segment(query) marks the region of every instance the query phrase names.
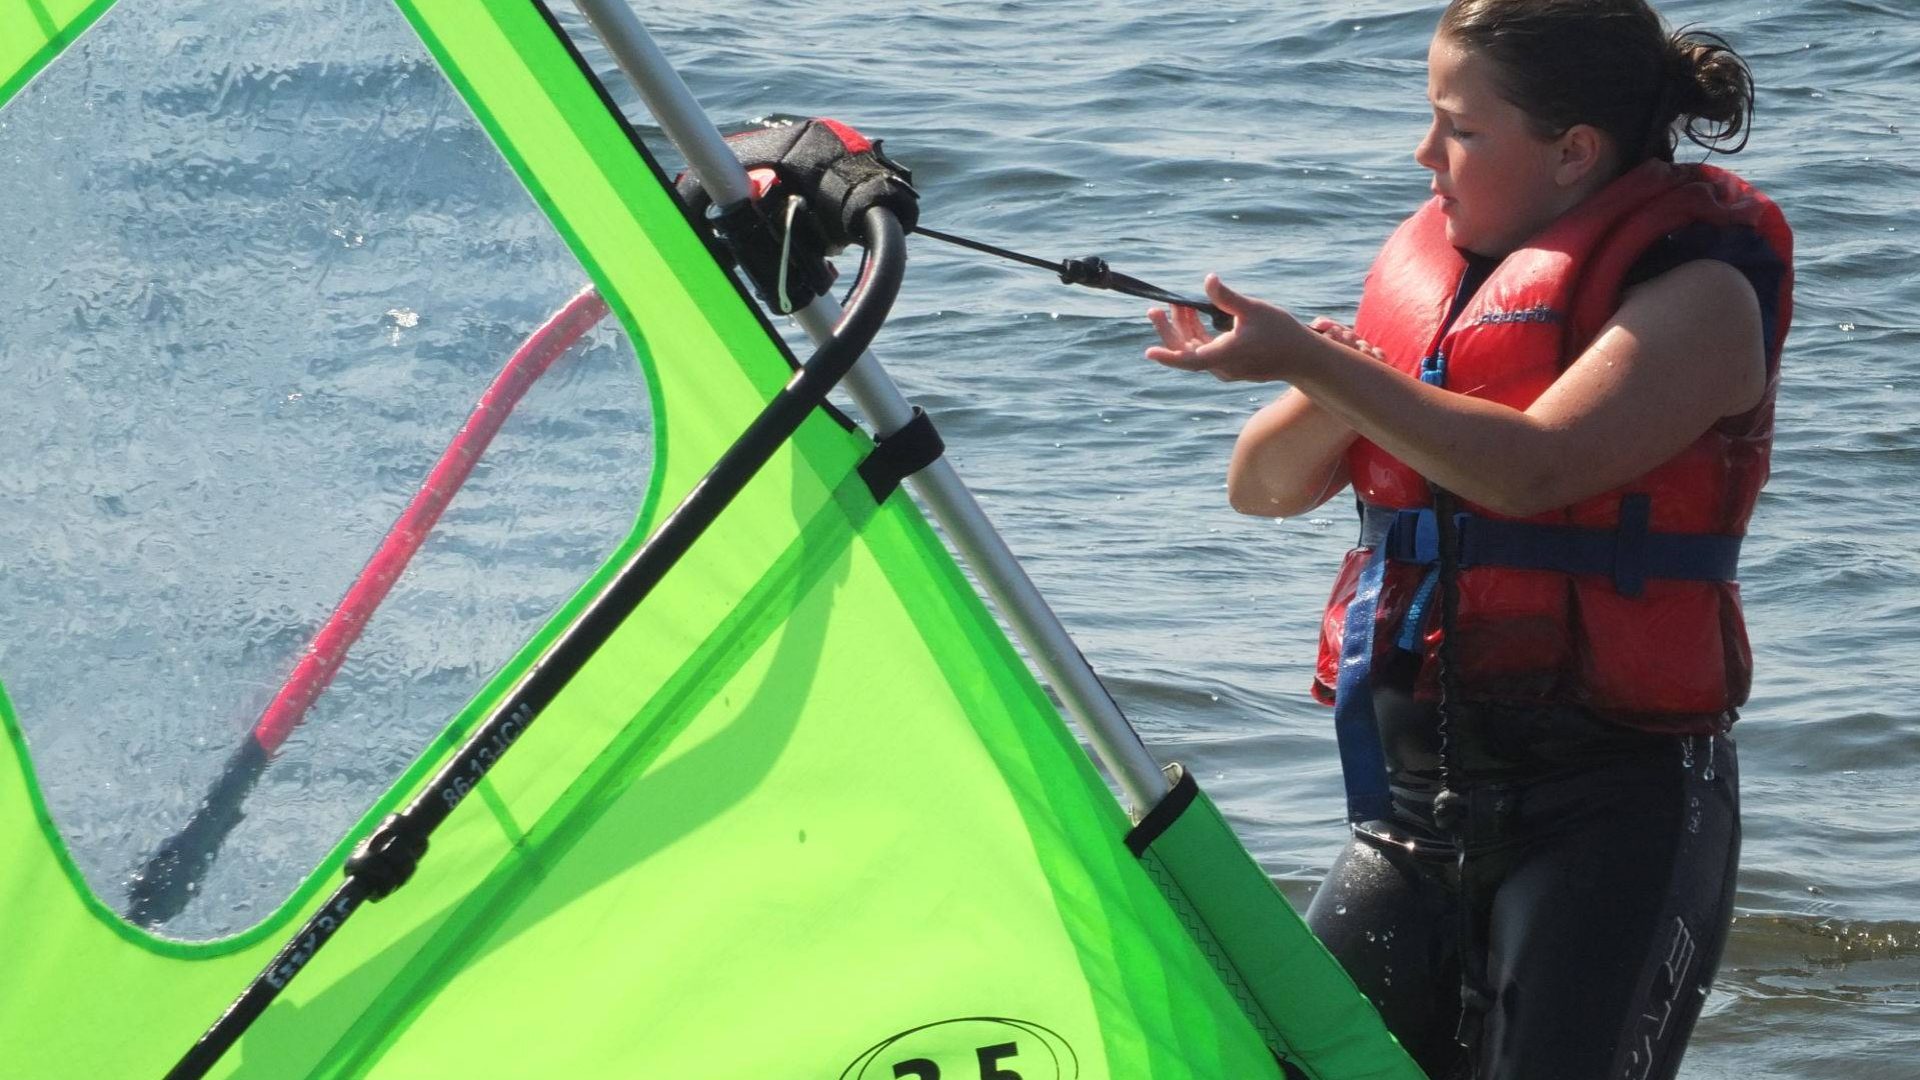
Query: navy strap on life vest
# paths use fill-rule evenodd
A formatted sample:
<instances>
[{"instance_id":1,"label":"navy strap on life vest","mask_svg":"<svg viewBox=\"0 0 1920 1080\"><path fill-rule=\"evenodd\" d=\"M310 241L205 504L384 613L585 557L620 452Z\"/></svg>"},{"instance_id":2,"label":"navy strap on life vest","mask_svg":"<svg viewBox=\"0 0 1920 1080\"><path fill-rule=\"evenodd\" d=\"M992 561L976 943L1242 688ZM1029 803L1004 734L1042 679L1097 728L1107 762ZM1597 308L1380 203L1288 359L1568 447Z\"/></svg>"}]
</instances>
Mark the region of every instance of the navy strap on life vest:
<instances>
[{"instance_id":1,"label":"navy strap on life vest","mask_svg":"<svg viewBox=\"0 0 1920 1080\"><path fill-rule=\"evenodd\" d=\"M1454 516L1461 569L1490 566L1610 577L1621 596L1638 597L1647 580L1734 581L1742 536L1649 532L1650 498L1642 492L1623 496L1616 529L1597 529L1497 520L1460 512ZM1357 822L1383 818L1390 809L1387 769L1373 705L1372 668L1379 596L1389 561L1436 566L1418 590L1397 643L1403 650L1417 652L1437 574L1439 542L1438 521L1432 509L1396 510L1363 504L1360 546L1373 549L1346 612L1335 704L1335 728L1346 782L1349 820Z\"/></svg>"},{"instance_id":2,"label":"navy strap on life vest","mask_svg":"<svg viewBox=\"0 0 1920 1080\"><path fill-rule=\"evenodd\" d=\"M1374 707L1371 675L1377 607L1387 565L1386 544L1376 545L1360 576L1355 594L1346 608L1340 664L1336 681L1334 710L1335 730L1345 783L1349 821L1355 823L1387 818L1391 808L1388 774Z\"/></svg>"},{"instance_id":3,"label":"navy strap on life vest","mask_svg":"<svg viewBox=\"0 0 1920 1080\"><path fill-rule=\"evenodd\" d=\"M1484 566L1609 576L1619 594L1631 598L1641 596L1646 580L1734 581L1743 537L1736 535L1657 533L1649 531L1650 499L1644 492L1622 496L1617 528L1597 529L1501 520L1460 513L1453 518L1460 541L1459 564L1462 569ZM1363 506L1361 546L1386 549L1386 558L1430 566L1438 560L1438 528L1432 509L1400 510Z\"/></svg>"}]
</instances>

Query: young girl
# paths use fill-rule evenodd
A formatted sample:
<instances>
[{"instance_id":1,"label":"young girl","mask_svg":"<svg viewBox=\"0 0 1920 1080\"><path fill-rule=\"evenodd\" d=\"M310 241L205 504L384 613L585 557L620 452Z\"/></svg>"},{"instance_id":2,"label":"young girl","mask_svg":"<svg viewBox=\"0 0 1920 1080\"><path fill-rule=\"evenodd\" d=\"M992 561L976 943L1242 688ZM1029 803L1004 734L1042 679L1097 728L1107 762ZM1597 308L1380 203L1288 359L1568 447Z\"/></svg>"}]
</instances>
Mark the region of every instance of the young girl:
<instances>
[{"instance_id":1,"label":"young girl","mask_svg":"<svg viewBox=\"0 0 1920 1080\"><path fill-rule=\"evenodd\" d=\"M1324 623L1316 696L1333 704L1353 830L1307 918L1430 1075L1533 1080L1672 1077L1716 968L1730 920L1739 843L1734 748L1725 736L1747 694L1752 667L1734 581L1739 541L1767 472L1779 354L1791 314L1791 234L1775 205L1729 172L1672 163L1679 132L1708 147L1739 135L1750 119L1753 89L1745 63L1714 35L1668 32L1644 0L1452 0L1428 51L1432 126L1414 156L1432 175L1433 198L1395 232L1369 274L1354 328L1296 319L1207 278L1208 297L1236 320L1232 331L1210 338L1189 308L1148 313L1162 340L1149 359L1228 380L1285 380L1293 387L1247 422L1228 468L1229 501L1244 514L1295 516L1352 484L1362 513L1361 541L1339 572Z\"/></svg>"}]
</instances>

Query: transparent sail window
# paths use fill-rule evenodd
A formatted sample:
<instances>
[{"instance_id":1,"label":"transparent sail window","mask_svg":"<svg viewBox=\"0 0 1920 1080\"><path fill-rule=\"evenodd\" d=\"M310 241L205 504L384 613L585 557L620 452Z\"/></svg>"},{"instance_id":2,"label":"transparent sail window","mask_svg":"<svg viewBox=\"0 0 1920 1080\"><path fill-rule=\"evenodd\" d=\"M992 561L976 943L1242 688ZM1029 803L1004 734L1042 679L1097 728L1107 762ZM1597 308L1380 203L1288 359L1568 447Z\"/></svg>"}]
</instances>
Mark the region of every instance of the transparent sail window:
<instances>
[{"instance_id":1,"label":"transparent sail window","mask_svg":"<svg viewBox=\"0 0 1920 1080\"><path fill-rule=\"evenodd\" d=\"M0 478L0 685L25 736L51 817L90 887L110 907L125 911L129 876L192 815L228 758L264 713L510 357L588 278L392 3L124 0L0 112L0 423L13 447ZM627 539L648 487L653 452L647 390L631 346L610 317L599 320L531 386L264 773L188 906L158 932L198 940L236 933L271 913L420 752Z\"/></svg>"}]
</instances>

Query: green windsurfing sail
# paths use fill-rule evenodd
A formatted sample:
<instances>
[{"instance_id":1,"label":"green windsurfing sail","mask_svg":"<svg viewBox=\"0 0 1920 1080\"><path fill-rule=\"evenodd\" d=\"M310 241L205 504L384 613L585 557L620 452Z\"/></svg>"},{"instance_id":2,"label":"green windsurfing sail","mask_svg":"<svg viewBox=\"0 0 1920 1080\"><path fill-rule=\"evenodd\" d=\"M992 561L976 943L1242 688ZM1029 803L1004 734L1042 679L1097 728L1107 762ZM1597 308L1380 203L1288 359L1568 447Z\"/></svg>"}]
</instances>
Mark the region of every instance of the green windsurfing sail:
<instances>
[{"instance_id":1,"label":"green windsurfing sail","mask_svg":"<svg viewBox=\"0 0 1920 1080\"><path fill-rule=\"evenodd\" d=\"M544 7L529 0L298 0L246 6L244 34L222 4L0 0L0 160L75 227L0 215L23 287L0 297L0 363L9 397L48 404L3 500L43 499L39 528L0 532L8 580L0 753L0 1044L10 1076L160 1076L321 902L353 841L416 792L792 375L791 359L712 256ZM1135 830L909 498L875 499L858 470L873 441L826 411L812 416L443 824L411 884L359 915L283 992L213 1075L240 1077L1208 1077L1409 1078L1420 1075L1190 783ZM326 613L323 605L266 600L287 590L342 590L504 354L585 281L616 316L555 372L556 394L476 483L506 482L516 455L551 489L567 447L626 448L625 460L578 450L627 509L610 536L568 515L582 493L481 488L463 495L365 634L303 733L285 745L196 899L153 931L127 920L125 876L142 854L114 837L155 838L178 822ZM9 138L56 147L62 123L102 125L127 152L23 176ZM296 362L284 379L221 380L231 341L264 327ZM286 444L368 468L372 486L352 490L345 465L285 492ZM406 55L364 69L299 45L347 38L404 41ZM234 636L267 644L233 658L251 676L229 686L193 658ZM371 178L260 140L344 140ZM247 519L179 510L237 475L235 502L272 508ZM149 54L184 56L191 78L127 80ZM171 262L212 235L216 251L191 269ZM493 209L530 196L544 224ZM453 260L431 283L394 268ZM330 739L351 752L320 769Z\"/></svg>"}]
</instances>

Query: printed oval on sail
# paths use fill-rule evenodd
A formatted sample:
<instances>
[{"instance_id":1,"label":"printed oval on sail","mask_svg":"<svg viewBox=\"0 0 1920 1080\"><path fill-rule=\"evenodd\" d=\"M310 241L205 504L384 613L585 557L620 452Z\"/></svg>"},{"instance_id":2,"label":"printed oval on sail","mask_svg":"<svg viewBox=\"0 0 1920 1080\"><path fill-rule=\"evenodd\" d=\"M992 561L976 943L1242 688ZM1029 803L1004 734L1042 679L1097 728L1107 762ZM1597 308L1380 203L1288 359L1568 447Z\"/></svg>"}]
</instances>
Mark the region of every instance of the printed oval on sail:
<instances>
[{"instance_id":1,"label":"printed oval on sail","mask_svg":"<svg viewBox=\"0 0 1920 1080\"><path fill-rule=\"evenodd\" d=\"M877 1078L908 1078L918 1080L1078 1080L1080 1073L1078 1056L1061 1033L1033 1021L997 1016L968 1016L924 1024L900 1032L872 1046L843 1071L840 1080L873 1080Z\"/></svg>"}]
</instances>

